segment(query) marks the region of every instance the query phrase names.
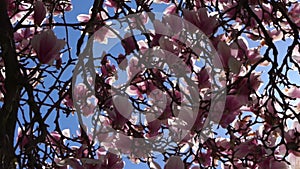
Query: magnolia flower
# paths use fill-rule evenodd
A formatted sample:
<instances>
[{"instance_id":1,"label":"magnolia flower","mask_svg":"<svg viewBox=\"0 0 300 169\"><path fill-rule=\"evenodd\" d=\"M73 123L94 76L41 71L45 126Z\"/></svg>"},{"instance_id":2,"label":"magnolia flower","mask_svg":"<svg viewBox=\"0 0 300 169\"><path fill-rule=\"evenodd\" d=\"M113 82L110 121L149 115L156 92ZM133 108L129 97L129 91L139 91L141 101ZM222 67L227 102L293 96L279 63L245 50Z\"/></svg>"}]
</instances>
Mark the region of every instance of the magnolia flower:
<instances>
[{"instance_id":1,"label":"magnolia flower","mask_svg":"<svg viewBox=\"0 0 300 169\"><path fill-rule=\"evenodd\" d=\"M60 58L60 50L63 49L66 43L65 41L61 39L57 39L57 38L52 30L48 30L44 31L40 34L35 35L32 39L31 44L34 50L36 51L38 59L42 64L50 64L54 59L59 60Z\"/></svg>"},{"instance_id":2,"label":"magnolia flower","mask_svg":"<svg viewBox=\"0 0 300 169\"><path fill-rule=\"evenodd\" d=\"M117 37L115 33L113 32L119 33L115 29L114 32L112 30L105 26L99 25L93 27L91 27L86 31L91 32L95 33L93 35L95 39L96 40L100 43L107 44L108 40L108 38L115 38ZM90 14L80 14L77 16L77 20L80 22L88 22L91 18L91 12L90 10ZM106 23L103 21L108 18L108 17L105 12L100 12L100 15L99 12L96 16L95 21L100 22Z\"/></svg>"},{"instance_id":3,"label":"magnolia flower","mask_svg":"<svg viewBox=\"0 0 300 169\"><path fill-rule=\"evenodd\" d=\"M248 49L246 53L247 53L247 63L250 64L254 64L256 63L263 58L261 54L260 53L260 49L258 48L251 48L249 49ZM266 63L261 64L267 66L268 62Z\"/></svg>"},{"instance_id":4,"label":"magnolia flower","mask_svg":"<svg viewBox=\"0 0 300 169\"><path fill-rule=\"evenodd\" d=\"M300 98L300 88L294 86L289 89L287 89L287 94L289 97L296 98Z\"/></svg>"},{"instance_id":5,"label":"magnolia flower","mask_svg":"<svg viewBox=\"0 0 300 169\"><path fill-rule=\"evenodd\" d=\"M238 52L239 51L235 48L231 48L232 46L227 45L225 42L221 41L217 44L217 49L220 59L221 63L220 63L218 59L215 60L216 63L215 63L217 67L224 67L226 69L230 68L230 61L231 63L236 56L237 56ZM221 65L219 64L223 64ZM230 59L231 58L233 59Z\"/></svg>"},{"instance_id":6,"label":"magnolia flower","mask_svg":"<svg viewBox=\"0 0 300 169\"><path fill-rule=\"evenodd\" d=\"M34 5L34 12L33 19L34 17L34 22L36 25L40 25L46 16L46 8L43 2L41 1L36 1Z\"/></svg>"},{"instance_id":7,"label":"magnolia flower","mask_svg":"<svg viewBox=\"0 0 300 169\"><path fill-rule=\"evenodd\" d=\"M218 22L216 18L208 15L207 10L206 8L201 8L197 11L192 11L185 9L184 8L183 13L184 19L185 19L190 22L196 26L207 35L211 35L214 31L217 26L217 22Z\"/></svg>"},{"instance_id":8,"label":"magnolia flower","mask_svg":"<svg viewBox=\"0 0 300 169\"><path fill-rule=\"evenodd\" d=\"M233 122L236 117L240 112L240 110L239 110L244 103L243 103L245 99L241 96L233 95L228 95L226 98L225 106L224 109L224 113L222 114L222 118L220 120L219 124L224 128L225 128L232 122Z\"/></svg>"}]
</instances>

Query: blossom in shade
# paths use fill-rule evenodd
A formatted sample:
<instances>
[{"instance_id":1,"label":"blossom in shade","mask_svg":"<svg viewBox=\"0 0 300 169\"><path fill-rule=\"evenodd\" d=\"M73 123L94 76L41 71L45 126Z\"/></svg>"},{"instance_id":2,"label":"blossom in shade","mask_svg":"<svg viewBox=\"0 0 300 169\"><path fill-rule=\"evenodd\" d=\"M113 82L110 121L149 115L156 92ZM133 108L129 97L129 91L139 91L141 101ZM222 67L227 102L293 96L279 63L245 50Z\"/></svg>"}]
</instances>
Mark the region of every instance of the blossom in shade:
<instances>
[{"instance_id":1,"label":"blossom in shade","mask_svg":"<svg viewBox=\"0 0 300 169\"><path fill-rule=\"evenodd\" d=\"M137 46L136 47L134 36L133 37L130 33L126 33L123 40L122 41L122 45L125 50L125 52L127 55L134 51L135 50Z\"/></svg>"},{"instance_id":2,"label":"blossom in shade","mask_svg":"<svg viewBox=\"0 0 300 169\"><path fill-rule=\"evenodd\" d=\"M287 169L289 168L286 162L282 161L277 161L272 157L268 157L258 164L259 165L258 169Z\"/></svg>"},{"instance_id":3,"label":"blossom in shade","mask_svg":"<svg viewBox=\"0 0 300 169\"><path fill-rule=\"evenodd\" d=\"M46 30L39 34L35 35L34 36L32 39L31 44L34 50L36 51L38 60L43 64L50 64L54 59L58 60L60 57L60 50L63 49L66 43L65 41L61 39L57 39L57 38L52 30Z\"/></svg>"},{"instance_id":4,"label":"blossom in shade","mask_svg":"<svg viewBox=\"0 0 300 169\"><path fill-rule=\"evenodd\" d=\"M165 169L184 169L184 164L180 157L176 156L171 156L173 157L170 157L166 163L166 164L164 168Z\"/></svg>"},{"instance_id":5,"label":"blossom in shade","mask_svg":"<svg viewBox=\"0 0 300 169\"><path fill-rule=\"evenodd\" d=\"M214 31L217 26L217 19L208 15L207 10L206 8L201 8L197 11L192 11L185 9L183 11L183 15L184 19L185 19L190 22L196 26L207 35L211 35Z\"/></svg>"},{"instance_id":6,"label":"blossom in shade","mask_svg":"<svg viewBox=\"0 0 300 169\"><path fill-rule=\"evenodd\" d=\"M35 2L34 7L34 12L33 19L34 17L34 22L36 25L40 25L45 18L46 16L46 8L43 2L38 0L38 1Z\"/></svg>"}]
</instances>

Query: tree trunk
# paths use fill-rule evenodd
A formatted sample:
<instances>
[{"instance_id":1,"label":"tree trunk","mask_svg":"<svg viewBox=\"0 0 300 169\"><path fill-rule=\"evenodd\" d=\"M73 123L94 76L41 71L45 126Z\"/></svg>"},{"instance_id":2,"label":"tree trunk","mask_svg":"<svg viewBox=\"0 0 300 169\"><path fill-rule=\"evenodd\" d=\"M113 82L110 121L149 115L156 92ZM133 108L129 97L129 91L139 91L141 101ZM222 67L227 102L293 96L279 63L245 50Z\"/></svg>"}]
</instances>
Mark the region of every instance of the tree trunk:
<instances>
[{"instance_id":1,"label":"tree trunk","mask_svg":"<svg viewBox=\"0 0 300 169\"><path fill-rule=\"evenodd\" d=\"M20 86L18 80L20 76L20 72L17 59L13 34L13 28L8 16L6 0L0 0L0 34L1 56L4 62L5 66L5 88L6 92L4 95L4 103L0 111L0 169L16 168L16 162L14 147L14 135L16 124L19 103L20 91Z\"/></svg>"}]
</instances>

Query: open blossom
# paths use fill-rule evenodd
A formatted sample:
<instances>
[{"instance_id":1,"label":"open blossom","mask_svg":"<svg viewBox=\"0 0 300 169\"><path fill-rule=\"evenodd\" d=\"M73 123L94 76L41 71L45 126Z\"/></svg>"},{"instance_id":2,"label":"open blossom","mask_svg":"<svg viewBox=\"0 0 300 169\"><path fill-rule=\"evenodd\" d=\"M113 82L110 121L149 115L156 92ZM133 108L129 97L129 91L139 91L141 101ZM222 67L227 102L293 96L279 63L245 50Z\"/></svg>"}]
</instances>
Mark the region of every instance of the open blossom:
<instances>
[{"instance_id":1,"label":"open blossom","mask_svg":"<svg viewBox=\"0 0 300 169\"><path fill-rule=\"evenodd\" d=\"M115 38L117 37L115 33L107 27L102 25L96 25L88 30L88 32L92 32L94 33L93 35L95 39L96 40L101 43L106 44L107 44L108 40L108 38ZM77 20L80 22L88 22L91 18L91 11L90 14L81 14L77 16ZM107 20L107 15L103 12L102 11L99 15L99 12L96 16L95 21L100 22L106 23L104 21L106 18ZM118 33L115 29L114 31L117 33Z\"/></svg>"},{"instance_id":2,"label":"open blossom","mask_svg":"<svg viewBox=\"0 0 300 169\"><path fill-rule=\"evenodd\" d=\"M214 31L217 26L217 19L214 17L209 16L206 8L201 8L197 11L192 11L184 9L183 12L184 19L185 19L190 22L196 26L207 35L211 35Z\"/></svg>"},{"instance_id":3,"label":"open blossom","mask_svg":"<svg viewBox=\"0 0 300 169\"><path fill-rule=\"evenodd\" d=\"M289 89L287 89L287 95L293 98L300 98L300 88L294 86Z\"/></svg>"},{"instance_id":4,"label":"open blossom","mask_svg":"<svg viewBox=\"0 0 300 169\"><path fill-rule=\"evenodd\" d=\"M232 95L228 95L226 98L226 101L224 109L224 114L223 112L222 117L219 123L223 128L225 128L232 122L233 122L236 117L240 112L240 110L239 110L242 105L240 102L240 97Z\"/></svg>"},{"instance_id":5,"label":"open blossom","mask_svg":"<svg viewBox=\"0 0 300 169\"><path fill-rule=\"evenodd\" d=\"M43 2L38 0L38 1L35 2L34 7L34 12L33 19L34 17L34 22L36 25L40 25L45 18L46 16L46 8Z\"/></svg>"},{"instance_id":6,"label":"open blossom","mask_svg":"<svg viewBox=\"0 0 300 169\"><path fill-rule=\"evenodd\" d=\"M296 147L299 147L300 143L299 142L299 133L300 129L299 124L298 122L294 122L292 126L292 129L290 129L284 132L284 136L286 143L286 145L281 145L281 147L280 148L283 153L288 150L289 153L294 155L298 157L300 157L300 153L297 151L300 150Z\"/></svg>"},{"instance_id":7,"label":"open blossom","mask_svg":"<svg viewBox=\"0 0 300 169\"><path fill-rule=\"evenodd\" d=\"M59 60L60 58L60 50L63 49L66 43L65 41L61 39L57 39L57 38L52 30L46 30L39 34L35 35L32 39L31 43L34 50L36 51L38 59L42 64L50 64L54 59Z\"/></svg>"},{"instance_id":8,"label":"open blossom","mask_svg":"<svg viewBox=\"0 0 300 169\"><path fill-rule=\"evenodd\" d=\"M251 48L247 50L247 63L250 64L254 64L256 63L263 58L261 54L260 53L260 49L258 48ZM262 65L266 65L268 64L264 64Z\"/></svg>"}]
</instances>

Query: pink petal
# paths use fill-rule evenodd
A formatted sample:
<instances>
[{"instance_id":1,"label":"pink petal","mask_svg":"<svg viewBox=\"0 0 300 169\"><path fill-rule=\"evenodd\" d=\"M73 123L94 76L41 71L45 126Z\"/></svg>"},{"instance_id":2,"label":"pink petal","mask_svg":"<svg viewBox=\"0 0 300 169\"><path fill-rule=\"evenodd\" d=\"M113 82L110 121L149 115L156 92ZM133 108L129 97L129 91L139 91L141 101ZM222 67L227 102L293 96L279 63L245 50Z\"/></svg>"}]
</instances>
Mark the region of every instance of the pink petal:
<instances>
[{"instance_id":1,"label":"pink petal","mask_svg":"<svg viewBox=\"0 0 300 169\"><path fill-rule=\"evenodd\" d=\"M298 88L294 86L292 88L288 89L287 95L294 98L300 98L300 88Z\"/></svg>"},{"instance_id":2,"label":"pink petal","mask_svg":"<svg viewBox=\"0 0 300 169\"><path fill-rule=\"evenodd\" d=\"M170 0L154 0L154 3L166 3L166 4L170 2Z\"/></svg>"},{"instance_id":3,"label":"pink petal","mask_svg":"<svg viewBox=\"0 0 300 169\"><path fill-rule=\"evenodd\" d=\"M168 6L163 13L166 14L175 14L176 12L177 7L175 6L177 5L173 4L169 6Z\"/></svg>"},{"instance_id":4,"label":"pink petal","mask_svg":"<svg viewBox=\"0 0 300 169\"><path fill-rule=\"evenodd\" d=\"M118 6L118 2L117 4L115 0L106 0L104 4L109 7L117 8Z\"/></svg>"},{"instance_id":5,"label":"pink petal","mask_svg":"<svg viewBox=\"0 0 300 169\"><path fill-rule=\"evenodd\" d=\"M86 14L80 14L77 16L77 20L80 22L88 22L90 19L90 15Z\"/></svg>"}]
</instances>

